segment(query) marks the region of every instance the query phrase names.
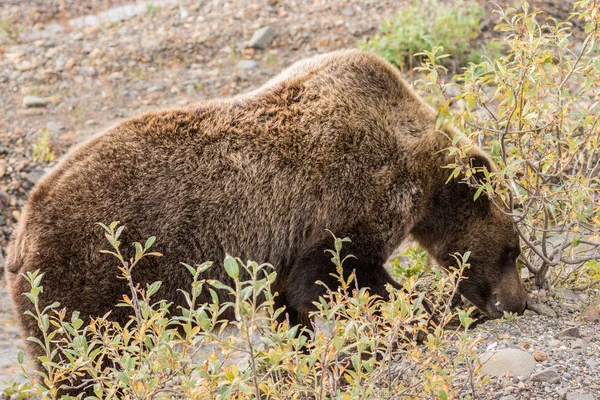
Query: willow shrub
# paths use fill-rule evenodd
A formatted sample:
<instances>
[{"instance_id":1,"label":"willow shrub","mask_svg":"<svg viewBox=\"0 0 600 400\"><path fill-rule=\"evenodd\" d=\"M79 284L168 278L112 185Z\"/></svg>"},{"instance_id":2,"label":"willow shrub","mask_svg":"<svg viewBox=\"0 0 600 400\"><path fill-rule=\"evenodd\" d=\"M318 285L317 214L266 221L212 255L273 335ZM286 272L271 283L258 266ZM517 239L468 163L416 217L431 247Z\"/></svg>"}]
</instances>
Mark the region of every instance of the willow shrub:
<instances>
[{"instance_id":1,"label":"willow shrub","mask_svg":"<svg viewBox=\"0 0 600 400\"><path fill-rule=\"evenodd\" d=\"M440 77L447 72L439 61L447 56L444 49L437 47L422 54L427 59L419 69L427 75L419 84L423 93L433 101L438 100L439 122L449 119L462 128L466 136L489 152L500 170L490 173L487 182L479 187L476 196L496 194L511 213L524 248L520 261L534 276L537 285L565 283L585 286L598 281L600 253L600 152L599 95L600 91L599 10L595 0L577 1L570 19L580 19L584 28L583 32L576 30L570 21L558 21L531 10L527 2L523 2L520 12L514 9L498 10L502 21L495 29L504 33L507 54L496 59L484 59L478 63L472 63L446 84ZM457 139L448 150L458 155L465 154ZM458 164L449 166L457 176L461 168Z\"/></svg>"},{"instance_id":2,"label":"willow shrub","mask_svg":"<svg viewBox=\"0 0 600 400\"><path fill-rule=\"evenodd\" d=\"M11 389L25 396L58 397L63 389L82 390L80 397L92 398L281 399L354 399L377 398L452 398L458 395L471 397L482 380L477 374L479 368L474 349L476 342L467 340L466 328L473 322L469 312L449 307L462 269L468 267L468 256L457 258L458 269L448 275L438 272L435 281L422 282L414 276L405 278L402 290L390 289L390 301L383 301L364 289L357 289L353 276L342 278L343 245L350 240L333 237L331 254L340 285L338 290L330 291L317 302L311 329L288 326L287 322L277 323L277 318L284 310L274 310L274 295L270 290L276 275L271 265L246 262L227 256L223 263L227 274L236 282L233 287L202 277L212 266L208 263L186 267L193 276L193 284L184 292L189 306L174 311L166 302L153 298L159 293L160 281L141 287L132 280L131 272L142 258L161 256L151 251L155 238L135 244L136 256L129 261L121 256L119 234L123 228L114 223L104 227L112 249L105 251L115 257L115 273L129 282L131 294L123 297L121 305L132 309L130 322L123 326L113 322L106 316L83 322L77 313L68 314L56 303L42 309L38 296L43 290L43 275L28 274L32 289L27 295L36 308L28 317L36 319L43 333L42 340L32 339L43 351L41 371L29 373L22 354L18 357L26 383ZM206 290L214 295L211 304L196 304L198 295ZM219 302L214 289L223 290L231 294L231 301ZM425 310L423 286L429 288L428 309L435 311L435 319ZM234 312L234 321L223 320L220 316L226 310ZM459 322L450 328L451 321Z\"/></svg>"}]
</instances>

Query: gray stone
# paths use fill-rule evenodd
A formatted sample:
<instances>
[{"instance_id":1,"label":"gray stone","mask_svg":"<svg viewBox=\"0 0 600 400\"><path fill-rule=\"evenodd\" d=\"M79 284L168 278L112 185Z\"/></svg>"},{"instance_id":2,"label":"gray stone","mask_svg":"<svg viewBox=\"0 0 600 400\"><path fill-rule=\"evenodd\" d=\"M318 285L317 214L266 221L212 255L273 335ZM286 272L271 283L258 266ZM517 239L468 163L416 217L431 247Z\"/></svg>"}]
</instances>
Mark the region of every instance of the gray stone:
<instances>
[{"instance_id":1,"label":"gray stone","mask_svg":"<svg viewBox=\"0 0 600 400\"><path fill-rule=\"evenodd\" d=\"M41 169L37 168L36 168L27 174L27 180L31 183L35 185L41 178L44 175L45 171Z\"/></svg>"},{"instance_id":2,"label":"gray stone","mask_svg":"<svg viewBox=\"0 0 600 400\"><path fill-rule=\"evenodd\" d=\"M274 38L274 33L273 29L269 26L264 27L256 30L248 43L248 47L259 49L263 49L267 47L271 43Z\"/></svg>"},{"instance_id":3,"label":"gray stone","mask_svg":"<svg viewBox=\"0 0 600 400\"><path fill-rule=\"evenodd\" d=\"M553 384L560 383L561 377L555 367L551 367L539 372L531 375L531 381L545 382Z\"/></svg>"},{"instance_id":4,"label":"gray stone","mask_svg":"<svg viewBox=\"0 0 600 400\"><path fill-rule=\"evenodd\" d=\"M5 259L3 255L3 252L0 248L0 268L4 268L5 266Z\"/></svg>"},{"instance_id":5,"label":"gray stone","mask_svg":"<svg viewBox=\"0 0 600 400\"><path fill-rule=\"evenodd\" d=\"M149 87L146 91L149 93L157 92L162 91L165 89L163 85L156 85Z\"/></svg>"},{"instance_id":6,"label":"gray stone","mask_svg":"<svg viewBox=\"0 0 600 400\"><path fill-rule=\"evenodd\" d=\"M350 7L345 7L343 8L342 9L342 13L344 16L351 17L355 15L355 14L354 10Z\"/></svg>"},{"instance_id":7,"label":"gray stone","mask_svg":"<svg viewBox=\"0 0 600 400\"><path fill-rule=\"evenodd\" d=\"M557 297L566 301L570 303L579 303L582 299L582 295L570 289L565 288L561 288L557 290L556 291L556 295Z\"/></svg>"},{"instance_id":8,"label":"gray stone","mask_svg":"<svg viewBox=\"0 0 600 400\"><path fill-rule=\"evenodd\" d=\"M7 166L6 162L4 160L0 160L0 178L2 178L6 172Z\"/></svg>"},{"instance_id":9,"label":"gray stone","mask_svg":"<svg viewBox=\"0 0 600 400\"><path fill-rule=\"evenodd\" d=\"M504 375L529 377L535 368L536 362L534 358L530 353L517 349L503 349L495 352L491 351L484 353L480 358L482 365L482 374L497 377L506 376Z\"/></svg>"},{"instance_id":10,"label":"gray stone","mask_svg":"<svg viewBox=\"0 0 600 400\"><path fill-rule=\"evenodd\" d=\"M566 396L566 400L595 400L595 398L592 394L588 393L567 393Z\"/></svg>"},{"instance_id":11,"label":"gray stone","mask_svg":"<svg viewBox=\"0 0 600 400\"><path fill-rule=\"evenodd\" d=\"M586 360L586 364L591 368L595 368L599 366L600 364L600 362L592 360Z\"/></svg>"},{"instance_id":12,"label":"gray stone","mask_svg":"<svg viewBox=\"0 0 600 400\"><path fill-rule=\"evenodd\" d=\"M557 315L555 311L549 306L545 304L541 303L531 303L533 304L528 304L528 308L533 311L540 315L552 317L557 317Z\"/></svg>"},{"instance_id":13,"label":"gray stone","mask_svg":"<svg viewBox=\"0 0 600 400\"><path fill-rule=\"evenodd\" d=\"M54 133L57 133L65 129L65 127L61 124L57 122L53 121L49 121L46 126L48 130Z\"/></svg>"},{"instance_id":14,"label":"gray stone","mask_svg":"<svg viewBox=\"0 0 600 400\"><path fill-rule=\"evenodd\" d=\"M508 396L504 396L499 399L500 400L518 400L512 395L506 395Z\"/></svg>"},{"instance_id":15,"label":"gray stone","mask_svg":"<svg viewBox=\"0 0 600 400\"><path fill-rule=\"evenodd\" d=\"M150 40L145 40L141 41L141 47L148 50L154 50L159 48L161 43L156 40L152 40L148 39Z\"/></svg>"},{"instance_id":16,"label":"gray stone","mask_svg":"<svg viewBox=\"0 0 600 400\"><path fill-rule=\"evenodd\" d=\"M553 339L548 342L549 346L554 347L560 347L562 343L561 341L556 339Z\"/></svg>"},{"instance_id":17,"label":"gray stone","mask_svg":"<svg viewBox=\"0 0 600 400\"><path fill-rule=\"evenodd\" d=\"M576 338L580 338L581 336L580 332L578 327L571 327L563 330L557 333L554 337L555 339Z\"/></svg>"},{"instance_id":18,"label":"gray stone","mask_svg":"<svg viewBox=\"0 0 600 400\"><path fill-rule=\"evenodd\" d=\"M256 61L252 60L240 60L236 65L238 68L246 70L251 70L257 68L258 64Z\"/></svg>"},{"instance_id":19,"label":"gray stone","mask_svg":"<svg viewBox=\"0 0 600 400\"><path fill-rule=\"evenodd\" d=\"M49 102L48 98L44 98L36 96L24 96L23 101L23 106L26 108L41 107L45 107Z\"/></svg>"},{"instance_id":20,"label":"gray stone","mask_svg":"<svg viewBox=\"0 0 600 400\"><path fill-rule=\"evenodd\" d=\"M523 316L526 317L538 316L538 314L531 310L527 309L523 311Z\"/></svg>"},{"instance_id":21,"label":"gray stone","mask_svg":"<svg viewBox=\"0 0 600 400\"><path fill-rule=\"evenodd\" d=\"M581 339L576 339L572 341L571 342L571 348L574 349L582 349L587 348L587 343L585 340Z\"/></svg>"}]
</instances>

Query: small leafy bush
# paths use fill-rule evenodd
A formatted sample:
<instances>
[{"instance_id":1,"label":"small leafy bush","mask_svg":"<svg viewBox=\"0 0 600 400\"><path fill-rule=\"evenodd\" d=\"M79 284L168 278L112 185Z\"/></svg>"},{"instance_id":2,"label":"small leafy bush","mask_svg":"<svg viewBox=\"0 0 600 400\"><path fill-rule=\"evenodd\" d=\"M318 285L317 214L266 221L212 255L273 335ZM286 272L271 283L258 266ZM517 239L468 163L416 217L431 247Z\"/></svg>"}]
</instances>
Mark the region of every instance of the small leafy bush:
<instances>
[{"instance_id":1,"label":"small leafy bush","mask_svg":"<svg viewBox=\"0 0 600 400\"><path fill-rule=\"evenodd\" d=\"M403 70L407 68L412 69L413 65L417 65L424 50L430 51L434 46L442 47L446 53L452 54L452 58L444 60L447 65L453 62L459 66L469 61L479 61L482 54L499 52L501 47L498 43L494 43L488 48L473 45L479 33L479 24L484 11L478 1L466 0L443 1L439 0L426 0L424 1L415 1L407 8L391 19L385 20L380 27L381 33L376 35L367 42L363 42L359 45L367 50L382 56Z\"/></svg>"},{"instance_id":2,"label":"small leafy bush","mask_svg":"<svg viewBox=\"0 0 600 400\"><path fill-rule=\"evenodd\" d=\"M50 130L44 130L41 134L37 141L33 144L31 149L32 159L37 162L42 163L47 163L52 162L56 160L55 152L52 148L50 141Z\"/></svg>"},{"instance_id":3,"label":"small leafy bush","mask_svg":"<svg viewBox=\"0 0 600 400\"><path fill-rule=\"evenodd\" d=\"M489 173L487 182L479 187L476 195L495 195L511 213L525 249L519 261L535 275L535 283L541 286L561 283L580 284L598 282L600 254L600 126L599 122L600 58L597 41L600 37L599 14L595 0L577 1L571 17L583 21L584 31L581 38L575 37L572 22L552 20L530 10L527 2L523 2L521 12L512 8L498 11L503 22L495 28L506 34L507 54L496 59L485 59L479 63L472 63L447 84L440 77L448 70L438 61L446 49L435 48L426 53L426 60L420 70L427 75L421 82L421 91L432 100L438 99L439 121L450 118L465 131L468 137L491 154L500 171ZM460 156L468 148L457 138L448 150ZM449 166L457 177L463 168L457 164Z\"/></svg>"},{"instance_id":4,"label":"small leafy bush","mask_svg":"<svg viewBox=\"0 0 600 400\"><path fill-rule=\"evenodd\" d=\"M78 397L94 398L281 399L452 398L460 394L469 399L482 380L477 376L478 368L474 348L478 341L467 340L466 329L473 321L468 310L452 309L449 302L455 294L461 271L468 267L467 258L457 257L458 270L449 274L437 273L437 280L430 284L429 306L437 313L434 320L424 307L425 293L415 289L421 283L413 276L406 279L402 290L390 290L389 302L372 295L365 289L357 289L353 276L343 279L343 246L349 239L333 238L331 254L340 286L320 299L312 316L313 326L309 329L276 322L283 309L274 309L274 295L270 290L276 276L272 266L225 257L224 268L236 285L228 286L218 281L202 279L203 273L213 267L208 263L186 267L194 278L190 290L185 292L188 306L173 311L168 303L152 298L160 288L160 281L143 287L133 282L131 272L142 258L161 256L151 250L155 238L135 244L136 254L130 261L121 256L119 236L123 228L114 223L104 228L112 249L104 251L115 256L117 272L130 283L131 295L125 296L120 306L132 308L132 318L123 327L104 316L84 322L76 312L68 315L57 303L42 308L38 296L43 290L43 276L36 273L26 275L33 288L27 295L36 309L28 316L36 319L43 333L43 340L29 338L43 349L42 370L30 375L20 353L19 360L27 383L12 389L21 394L57 398L62 390L83 391ZM213 295L211 304L196 304L197 297L205 289ZM230 301L220 302L215 290L223 290L233 295ZM223 312L233 312L234 320L223 319ZM452 321L459 321L453 329L449 329Z\"/></svg>"}]
</instances>

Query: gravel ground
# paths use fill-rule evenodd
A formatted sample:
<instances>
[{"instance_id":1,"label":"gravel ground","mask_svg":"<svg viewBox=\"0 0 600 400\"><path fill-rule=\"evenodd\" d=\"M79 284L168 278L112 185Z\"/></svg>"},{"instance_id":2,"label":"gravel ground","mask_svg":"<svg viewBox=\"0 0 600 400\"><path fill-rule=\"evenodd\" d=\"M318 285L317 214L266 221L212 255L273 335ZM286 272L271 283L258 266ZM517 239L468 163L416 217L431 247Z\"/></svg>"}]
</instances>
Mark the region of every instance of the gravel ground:
<instances>
[{"instance_id":1,"label":"gravel ground","mask_svg":"<svg viewBox=\"0 0 600 400\"><path fill-rule=\"evenodd\" d=\"M34 146L46 132L50 142L40 147L51 150L56 160L76 143L124 119L152 109L184 106L202 99L233 95L259 86L279 71L299 59L337 49L356 46L357 42L374 35L383 18L391 16L407 4L409 0L376 0L354 1L332 0L242 0L220 1L160 0L136 5L120 0L5 0L0 5L0 269L3 265L7 244L29 191L54 161L35 161L32 155ZM590 291L581 298L570 292L534 293L544 315L529 313L512 321L490 321L480 325L472 334L481 337L479 351L515 348L535 357L533 375L526 377L496 377L477 394L476 398L505 399L600 399L598 291ZM3 281L0 283L0 381L13 376L17 349L22 345L13 321ZM543 9L558 17L565 17L574 1L530 1L533 9ZM273 38L266 37L263 49L247 48L256 29L271 26ZM488 12L482 23L482 39L493 37L494 7L489 1L485 5ZM578 337L553 338L562 329L578 327ZM554 366L559 376L549 373L540 377L534 374ZM508 364L517 365L527 360L514 359ZM515 2L507 0L498 2L505 6ZM587 392L591 397L575 397Z\"/></svg>"}]
</instances>

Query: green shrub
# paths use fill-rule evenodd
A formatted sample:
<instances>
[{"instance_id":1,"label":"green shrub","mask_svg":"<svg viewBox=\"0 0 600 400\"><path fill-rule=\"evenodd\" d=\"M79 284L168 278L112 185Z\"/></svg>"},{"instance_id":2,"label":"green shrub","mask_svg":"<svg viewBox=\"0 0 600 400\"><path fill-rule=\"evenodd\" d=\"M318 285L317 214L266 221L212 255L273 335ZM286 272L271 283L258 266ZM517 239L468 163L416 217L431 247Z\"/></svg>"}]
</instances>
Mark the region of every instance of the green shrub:
<instances>
[{"instance_id":1,"label":"green shrub","mask_svg":"<svg viewBox=\"0 0 600 400\"><path fill-rule=\"evenodd\" d=\"M35 318L43 332L43 340L32 339L43 349L42 371L29 375L21 353L19 358L27 383L12 391L56 399L60 388L87 388L89 398L277 399L354 399L402 397L451 398L459 393L469 396L479 382L473 342L468 343L465 330L471 324L470 311L450 309L450 299L455 294L459 273L469 265L459 257L459 270L447 275L438 274L429 297L432 308L438 310L437 322L432 322L423 305L424 294L414 289L420 282L414 277L406 278L402 291L391 289L389 301L384 302L364 289L357 290L353 277L342 278L342 247L349 239L334 238L330 252L336 266L340 287L321 298L312 317L315 322L311 330L276 323L276 319L283 310L275 310L271 286L276 276L271 265L246 262L227 256L223 263L227 274L235 280L233 288L216 281L202 279L202 275L211 265L186 266L194 278L191 290L185 293L188 305L176 313L164 302L151 299L160 286L160 281L141 288L132 281L131 272L141 258L160 255L150 251L154 239L135 244L136 254L131 263L121 257L119 236L122 229L115 223L104 227L112 249L104 252L114 255L118 261L120 277L128 281L133 292L119 305L132 308L132 318L124 327L110 321L106 316L83 322L76 312L68 316L57 303L41 309L39 301L43 276L34 273L26 276L33 287L27 295L36 308L30 317ZM196 304L197 296L206 289L214 296L212 304ZM233 294L232 301L220 303L215 292L217 288ZM235 314L234 321L223 320L221 314L227 310ZM456 330L447 330L452 319L460 321ZM465 379L456 380L456 371L463 371ZM422 338L421 344L414 340L417 336Z\"/></svg>"},{"instance_id":2,"label":"green shrub","mask_svg":"<svg viewBox=\"0 0 600 400\"><path fill-rule=\"evenodd\" d=\"M55 161L56 157L51 145L50 140L50 130L44 130L40 135L38 139L32 146L31 151L32 159L39 163L47 163Z\"/></svg>"},{"instance_id":3,"label":"green shrub","mask_svg":"<svg viewBox=\"0 0 600 400\"><path fill-rule=\"evenodd\" d=\"M430 51L434 46L443 47L445 52L451 54L452 58L445 60L448 65L453 62L459 65L469 61L479 61L482 54L490 53L494 54L499 53L501 46L494 42L488 49L474 44L479 32L479 24L484 11L477 1L469 0L455 0L451 1L431 0L424 1L415 1L407 8L391 19L385 20L380 27L381 33L376 35L367 42L363 42L359 45L367 50L382 56L403 70L407 67L412 70L413 65L417 65L421 53L425 50Z\"/></svg>"},{"instance_id":4,"label":"green shrub","mask_svg":"<svg viewBox=\"0 0 600 400\"><path fill-rule=\"evenodd\" d=\"M572 23L549 19L529 10L529 3L523 2L521 13L511 8L499 12L503 22L496 27L507 35L505 41L509 53L494 60L486 59L479 63L470 65L450 83L443 83L439 76L447 70L437 62L443 49L433 48L420 70L427 75L421 82L421 90L430 100L438 99L439 120L453 118L456 125L462 126L470 139L486 149L492 156L500 171L489 174L489 181L478 189L477 196L496 193L512 215L525 249L519 261L532 272L538 285L582 282L598 279L600 254L600 134L598 93L600 88L599 15L595 0L577 1L571 17L584 21L583 39L575 40ZM449 151L459 154L465 150L455 141ZM450 86L457 86L459 94L453 97L448 95ZM459 164L449 166L459 175Z\"/></svg>"}]
</instances>

